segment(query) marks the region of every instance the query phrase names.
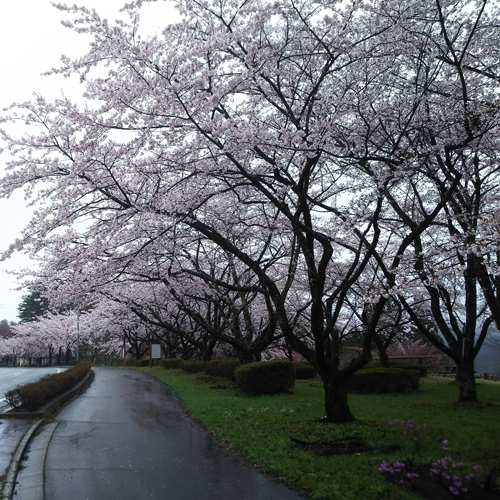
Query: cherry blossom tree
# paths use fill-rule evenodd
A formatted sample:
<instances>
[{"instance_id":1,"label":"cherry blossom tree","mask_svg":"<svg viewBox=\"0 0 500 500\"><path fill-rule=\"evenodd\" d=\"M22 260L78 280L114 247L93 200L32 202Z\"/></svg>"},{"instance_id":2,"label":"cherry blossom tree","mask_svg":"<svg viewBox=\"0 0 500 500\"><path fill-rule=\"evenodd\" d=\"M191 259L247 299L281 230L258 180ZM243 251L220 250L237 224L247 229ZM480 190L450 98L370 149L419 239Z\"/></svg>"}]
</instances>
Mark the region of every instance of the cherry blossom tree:
<instances>
[{"instance_id":1,"label":"cherry blossom tree","mask_svg":"<svg viewBox=\"0 0 500 500\"><path fill-rule=\"evenodd\" d=\"M498 150L499 128L498 116L499 62L496 42L499 36L497 7L487 2L450 2L438 0L428 4L427 16L419 16L420 6L402 5L398 14L414 21L410 26L392 12L379 9L378 16L400 26L399 46L401 54L393 60L409 78L399 80L400 97L407 100L408 106L388 108L384 101L395 97L393 87L388 88L382 100L376 99L367 106L368 92L363 92L357 124L345 140L361 141L368 154L351 156L365 165L375 178L398 172L386 193L386 198L390 208L384 216L385 234L393 240L402 239L394 260L378 259L386 282L379 287L387 293L395 293L413 321L432 343L455 362L458 369L459 401L476 401L474 361L492 324L499 322L498 279ZM439 329L439 334L429 328L425 320L430 316ZM370 78L370 86L382 81Z\"/></svg>"}]
</instances>

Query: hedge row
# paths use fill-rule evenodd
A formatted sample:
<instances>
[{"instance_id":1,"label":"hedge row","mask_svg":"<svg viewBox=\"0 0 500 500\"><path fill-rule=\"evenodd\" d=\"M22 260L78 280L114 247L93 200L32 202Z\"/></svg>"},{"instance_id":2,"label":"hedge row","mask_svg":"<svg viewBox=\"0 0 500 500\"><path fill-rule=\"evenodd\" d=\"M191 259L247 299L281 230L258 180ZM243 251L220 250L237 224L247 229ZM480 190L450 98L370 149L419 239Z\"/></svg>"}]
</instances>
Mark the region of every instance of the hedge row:
<instances>
[{"instance_id":1,"label":"hedge row","mask_svg":"<svg viewBox=\"0 0 500 500\"><path fill-rule=\"evenodd\" d=\"M221 377L231 380L235 381L235 371L240 365L240 361L235 358L218 358L205 363L205 373L212 376Z\"/></svg>"},{"instance_id":2,"label":"hedge row","mask_svg":"<svg viewBox=\"0 0 500 500\"><path fill-rule=\"evenodd\" d=\"M237 386L244 392L250 395L273 394L283 392L289 392L293 390L296 378L294 363L290 361L280 360L272 361L251 363L239 366L235 371L235 378Z\"/></svg>"},{"instance_id":3,"label":"hedge row","mask_svg":"<svg viewBox=\"0 0 500 500\"><path fill-rule=\"evenodd\" d=\"M428 369L425 365L418 363L404 361L390 360L390 368L396 368L401 369L418 371L421 377L426 377L428 373ZM380 368L383 366L378 362L371 362L364 367L365 369Z\"/></svg>"},{"instance_id":4,"label":"hedge row","mask_svg":"<svg viewBox=\"0 0 500 500\"><path fill-rule=\"evenodd\" d=\"M271 394L281 392L288 392L292 390L296 379L304 379L316 377L317 373L313 366L307 362L292 362L283 360L252 363L240 365L239 360L234 358L220 358L204 363L198 360L162 359L162 367L169 369L181 369L190 373L196 373L205 372L207 375L221 377L236 381L237 386L244 392L251 395L264 394ZM410 392L419 388L420 378L427 375L427 367L415 363L397 362L395 367L384 368L377 364L371 363L354 374L348 381L348 392L370 393Z\"/></svg>"},{"instance_id":5,"label":"hedge row","mask_svg":"<svg viewBox=\"0 0 500 500\"><path fill-rule=\"evenodd\" d=\"M396 368L365 368L355 373L347 382L348 387L348 391L360 393L379 393L402 392L411 392L418 389L421 375L419 371Z\"/></svg>"},{"instance_id":6,"label":"hedge row","mask_svg":"<svg viewBox=\"0 0 500 500\"><path fill-rule=\"evenodd\" d=\"M37 382L26 384L10 391L5 394L5 398L8 403L14 410L35 411L41 408L52 400L76 386L87 374L92 366L90 362L82 361L72 368L60 373L46 376Z\"/></svg>"},{"instance_id":7,"label":"hedge row","mask_svg":"<svg viewBox=\"0 0 500 500\"><path fill-rule=\"evenodd\" d=\"M161 361L161 366L166 369L181 369L189 373L204 373L210 376L219 377L235 381L242 390L250 394L270 394L276 392L287 392L292 390L296 379L308 379L313 378L318 374L309 362L292 362L283 360L252 363L245 365L240 365L240 361L236 358L217 358L207 362L196 360L184 360L176 358L166 358ZM148 360L140 360L136 366L148 366ZM237 380L235 373L243 368L242 374Z\"/></svg>"}]
</instances>

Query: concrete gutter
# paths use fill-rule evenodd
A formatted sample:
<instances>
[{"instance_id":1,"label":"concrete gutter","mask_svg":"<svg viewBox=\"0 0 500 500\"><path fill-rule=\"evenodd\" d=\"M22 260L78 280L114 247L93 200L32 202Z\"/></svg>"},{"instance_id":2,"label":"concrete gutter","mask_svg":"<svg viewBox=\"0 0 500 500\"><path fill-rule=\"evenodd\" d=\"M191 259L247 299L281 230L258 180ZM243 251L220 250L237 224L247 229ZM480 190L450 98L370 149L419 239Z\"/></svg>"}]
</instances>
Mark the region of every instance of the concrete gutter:
<instances>
[{"instance_id":1,"label":"concrete gutter","mask_svg":"<svg viewBox=\"0 0 500 500\"><path fill-rule=\"evenodd\" d=\"M10 411L0 414L0 419L34 419L43 418L57 407L62 405L69 401L87 381L91 373L92 369L90 369L86 376L74 387L65 393L59 396L44 406L39 410L32 412L22 412Z\"/></svg>"},{"instance_id":2,"label":"concrete gutter","mask_svg":"<svg viewBox=\"0 0 500 500\"><path fill-rule=\"evenodd\" d=\"M16 481L20 463L23 455L32 438L42 424L43 420L37 420L26 433L18 446L10 465L4 487L3 494L3 500L12 500L14 495Z\"/></svg>"}]
</instances>

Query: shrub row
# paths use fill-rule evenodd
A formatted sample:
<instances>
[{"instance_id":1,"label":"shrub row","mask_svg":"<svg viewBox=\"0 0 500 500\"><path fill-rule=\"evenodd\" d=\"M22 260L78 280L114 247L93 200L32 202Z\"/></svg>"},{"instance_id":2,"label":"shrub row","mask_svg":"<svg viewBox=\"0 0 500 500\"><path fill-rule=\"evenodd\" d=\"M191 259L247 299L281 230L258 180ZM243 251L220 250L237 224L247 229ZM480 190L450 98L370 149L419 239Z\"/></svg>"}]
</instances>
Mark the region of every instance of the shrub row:
<instances>
[{"instance_id":1,"label":"shrub row","mask_svg":"<svg viewBox=\"0 0 500 500\"><path fill-rule=\"evenodd\" d=\"M181 369L190 373L197 373L204 372L208 375L235 380L238 387L244 392L251 395L280 393L292 391L296 379L306 379L315 377L317 373L313 366L307 362L292 362L283 360L252 363L240 365L239 360L234 358L219 358L206 363L196 360L166 359L162 360L162 367L169 369ZM421 376L427 376L427 370L425 366L416 363L398 362L389 368L384 368L377 364L371 363L354 374L347 383L349 392L370 393L409 392L416 390L419 386Z\"/></svg>"},{"instance_id":2,"label":"shrub row","mask_svg":"<svg viewBox=\"0 0 500 500\"><path fill-rule=\"evenodd\" d=\"M196 360L183 360L175 358L162 359L161 366L166 369L181 369L189 373L199 373L203 372L210 376L225 378L236 382L243 392L254 395L259 394L271 394L279 392L287 392L292 391L296 378L305 379L316 377L316 370L307 362L292 362L283 360L260 362L241 365L239 360L235 358L217 358L207 362Z\"/></svg>"},{"instance_id":3,"label":"shrub row","mask_svg":"<svg viewBox=\"0 0 500 500\"><path fill-rule=\"evenodd\" d=\"M183 360L182 359L174 358L166 358L161 360L161 367L167 369L177 369L181 368L181 365Z\"/></svg>"},{"instance_id":4,"label":"shrub row","mask_svg":"<svg viewBox=\"0 0 500 500\"><path fill-rule=\"evenodd\" d=\"M428 369L425 365L417 363L404 361L394 361L390 360L390 368L397 368L401 369L418 371L421 377L426 377L428 373ZM377 362L371 362L365 366L365 369L380 368L381 364Z\"/></svg>"},{"instance_id":5,"label":"shrub row","mask_svg":"<svg viewBox=\"0 0 500 500\"><path fill-rule=\"evenodd\" d=\"M281 392L289 392L293 390L294 385L296 378L294 363L290 361L279 360L273 361L251 363L239 366L235 371L235 379L238 387L245 393L250 395L273 394Z\"/></svg>"},{"instance_id":6,"label":"shrub row","mask_svg":"<svg viewBox=\"0 0 500 500\"><path fill-rule=\"evenodd\" d=\"M235 358L219 358L210 361L206 363L205 368L205 374L217 377L222 377L231 380L235 381L235 369L240 365L240 361Z\"/></svg>"},{"instance_id":7,"label":"shrub row","mask_svg":"<svg viewBox=\"0 0 500 500\"><path fill-rule=\"evenodd\" d=\"M378 393L401 392L411 392L418 389L420 381L420 372L415 370L410 370L398 368L371 368L359 370L347 381L348 391L362 393Z\"/></svg>"},{"instance_id":8,"label":"shrub row","mask_svg":"<svg viewBox=\"0 0 500 500\"><path fill-rule=\"evenodd\" d=\"M296 375L296 379L301 380L310 379L316 377L317 373L316 369L307 361L297 361L292 363L294 364Z\"/></svg>"},{"instance_id":9,"label":"shrub row","mask_svg":"<svg viewBox=\"0 0 500 500\"><path fill-rule=\"evenodd\" d=\"M92 366L90 362L82 361L75 366L63 372L47 376L36 382L23 385L6 393L5 398L9 405L16 410L35 411L41 408L55 398L76 386L87 374Z\"/></svg>"}]
</instances>

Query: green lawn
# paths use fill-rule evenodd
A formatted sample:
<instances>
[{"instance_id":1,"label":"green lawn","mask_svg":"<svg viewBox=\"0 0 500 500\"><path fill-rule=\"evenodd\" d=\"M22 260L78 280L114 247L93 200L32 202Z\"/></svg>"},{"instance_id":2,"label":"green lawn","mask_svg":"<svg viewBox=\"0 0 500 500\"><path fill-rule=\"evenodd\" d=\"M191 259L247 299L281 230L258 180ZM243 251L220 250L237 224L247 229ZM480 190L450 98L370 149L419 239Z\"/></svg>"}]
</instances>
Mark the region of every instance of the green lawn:
<instances>
[{"instance_id":1,"label":"green lawn","mask_svg":"<svg viewBox=\"0 0 500 500\"><path fill-rule=\"evenodd\" d=\"M382 461L393 462L406 460L413 457L415 464L429 464L448 455L456 462L463 462L467 468L479 463L486 472L499 461L500 437L500 383L478 380L478 391L481 404L470 407L456 405L457 393L456 385L448 379L429 377L422 379L420 391L410 395L350 395L349 402L358 422L342 425L325 424L316 421L323 413L323 393L320 381L296 381L294 394L249 397L232 388L214 388L214 382L176 370L142 368L138 370L160 380L174 389L186 410L229 449L243 456L249 464L301 487L314 499L370 499L413 499L422 497L389 484L378 470ZM401 449L392 453L380 451L355 455L320 456L307 449L291 442L290 436L305 441L325 441L360 435L369 445L377 447L399 445ZM393 419L406 421L411 418L420 429L404 436L400 424L388 426ZM449 441L448 451L443 450L443 440Z\"/></svg>"}]
</instances>

